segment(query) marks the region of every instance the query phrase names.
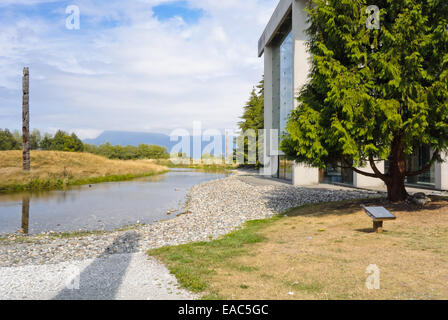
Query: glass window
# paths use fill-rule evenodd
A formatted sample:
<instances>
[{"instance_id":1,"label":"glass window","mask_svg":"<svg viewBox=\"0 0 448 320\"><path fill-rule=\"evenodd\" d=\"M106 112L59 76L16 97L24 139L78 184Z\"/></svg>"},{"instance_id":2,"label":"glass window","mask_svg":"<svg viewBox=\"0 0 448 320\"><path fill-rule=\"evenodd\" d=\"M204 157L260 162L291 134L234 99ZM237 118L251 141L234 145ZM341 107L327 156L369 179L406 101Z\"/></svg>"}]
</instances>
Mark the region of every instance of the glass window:
<instances>
[{"instance_id":1,"label":"glass window","mask_svg":"<svg viewBox=\"0 0 448 320\"><path fill-rule=\"evenodd\" d=\"M292 177L293 163L292 161L287 160L285 156L280 156L279 159L279 169L278 178L285 180L287 180L292 181Z\"/></svg>"},{"instance_id":2,"label":"glass window","mask_svg":"<svg viewBox=\"0 0 448 320\"><path fill-rule=\"evenodd\" d=\"M428 146L422 146L415 151L413 155L408 157L407 162L407 171L417 171L422 169L431 160L432 156L431 148ZM406 184L413 186L419 186L431 188L435 188L435 166L433 165L430 170L427 171L419 176L409 177L406 178ZM385 163L385 172L389 172L389 168L390 164L388 160Z\"/></svg>"},{"instance_id":3,"label":"glass window","mask_svg":"<svg viewBox=\"0 0 448 320\"><path fill-rule=\"evenodd\" d=\"M283 41L280 47L280 128L280 136L285 130L286 126L290 112L293 110L294 104L294 98L293 65L293 43L292 32L290 32Z\"/></svg>"},{"instance_id":4,"label":"glass window","mask_svg":"<svg viewBox=\"0 0 448 320\"><path fill-rule=\"evenodd\" d=\"M354 181L353 180L353 170L344 168L341 168L340 162L335 164L329 164L325 169L321 170L320 179L320 183L336 184L341 183L339 184L344 184L353 185Z\"/></svg>"},{"instance_id":5,"label":"glass window","mask_svg":"<svg viewBox=\"0 0 448 320\"><path fill-rule=\"evenodd\" d=\"M285 131L290 112L293 110L294 104L293 59L293 39L290 23L283 26L283 31L279 33L273 53L273 128L279 129L279 140ZM274 176L281 179L291 181L293 173L293 162L288 160L283 156L278 156L278 171ZM287 35L282 39L285 34Z\"/></svg>"},{"instance_id":6,"label":"glass window","mask_svg":"<svg viewBox=\"0 0 448 320\"><path fill-rule=\"evenodd\" d=\"M407 164L407 171L416 171L420 170L431 161L432 157L431 150L429 146L422 146L416 150L414 154L408 159ZM422 174L418 176L412 177L408 177L406 183L413 185L420 185L430 187L435 187L435 166L432 166L431 169Z\"/></svg>"}]
</instances>

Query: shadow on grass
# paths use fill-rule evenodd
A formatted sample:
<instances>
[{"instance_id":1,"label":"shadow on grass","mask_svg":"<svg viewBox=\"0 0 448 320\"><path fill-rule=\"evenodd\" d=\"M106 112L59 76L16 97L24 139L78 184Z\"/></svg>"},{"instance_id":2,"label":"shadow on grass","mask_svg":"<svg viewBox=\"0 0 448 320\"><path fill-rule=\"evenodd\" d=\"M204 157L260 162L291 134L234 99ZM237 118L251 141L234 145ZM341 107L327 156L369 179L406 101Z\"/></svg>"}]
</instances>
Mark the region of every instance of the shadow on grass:
<instances>
[{"instance_id":1,"label":"shadow on grass","mask_svg":"<svg viewBox=\"0 0 448 320\"><path fill-rule=\"evenodd\" d=\"M266 206L270 210L290 216L299 215L312 215L317 213L320 215L328 215L333 214L338 211L337 215L344 214L351 214L357 211L362 203L382 201L382 195L378 194L378 198L374 198L359 200L351 200L331 202L325 201L337 198L347 198L347 196L351 196L356 199L366 192L354 189L352 190L332 190L324 188L305 188L293 187L289 185L280 185L265 196ZM316 209L323 205L326 207L316 212ZM292 206L296 208L289 209Z\"/></svg>"},{"instance_id":2,"label":"shadow on grass","mask_svg":"<svg viewBox=\"0 0 448 320\"><path fill-rule=\"evenodd\" d=\"M362 229L356 229L355 231L357 232L369 234L379 234L375 232L373 228L364 228ZM384 230L380 233L383 234L387 235L389 232L388 230Z\"/></svg>"},{"instance_id":3,"label":"shadow on grass","mask_svg":"<svg viewBox=\"0 0 448 320\"><path fill-rule=\"evenodd\" d=\"M297 208L293 208L286 211L284 215L289 217L302 216L317 216L340 215L349 215L363 210L361 206L363 204L365 205L378 204L377 199L375 202L370 199L365 199L363 200L348 200L340 202L335 202L312 204L308 204Z\"/></svg>"},{"instance_id":4,"label":"shadow on grass","mask_svg":"<svg viewBox=\"0 0 448 320\"><path fill-rule=\"evenodd\" d=\"M363 209L361 205L370 206L377 206L384 207L393 213L394 212L402 212L413 213L423 211L436 211L448 205L448 200L445 198L441 198L435 199L430 203L423 207L410 203L405 202L401 203L392 203L385 198L369 199L345 200L345 201L316 204L308 204L301 207L293 208L286 211L284 215L291 217L296 216L312 216L347 215L359 212L363 212Z\"/></svg>"}]
</instances>

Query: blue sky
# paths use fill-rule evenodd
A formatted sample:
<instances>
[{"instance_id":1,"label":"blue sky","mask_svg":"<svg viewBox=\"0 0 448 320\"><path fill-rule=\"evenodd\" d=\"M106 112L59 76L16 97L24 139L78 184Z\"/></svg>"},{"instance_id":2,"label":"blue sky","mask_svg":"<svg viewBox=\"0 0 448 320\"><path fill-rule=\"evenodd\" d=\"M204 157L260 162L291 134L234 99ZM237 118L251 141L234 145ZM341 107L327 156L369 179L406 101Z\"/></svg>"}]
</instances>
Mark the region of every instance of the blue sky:
<instances>
[{"instance_id":1,"label":"blue sky","mask_svg":"<svg viewBox=\"0 0 448 320\"><path fill-rule=\"evenodd\" d=\"M167 3L158 5L153 7L154 16L158 19L162 21L171 19L175 17L179 17L183 19L187 24L197 23L198 21L205 13L201 8L194 8L190 7L188 1L175 1Z\"/></svg>"},{"instance_id":2,"label":"blue sky","mask_svg":"<svg viewBox=\"0 0 448 320\"><path fill-rule=\"evenodd\" d=\"M31 74L31 124L42 131L53 132L59 128L77 133L83 138L94 137L104 130L119 130L169 133L172 129L192 127L193 121L202 121L204 128L233 128L237 122L251 89L261 78L263 71L263 61L257 57L257 41L276 5L277 0L195 0L189 1L143 0L124 1L120 0L77 0L69 1L47 0L1 0L0 5L0 110L0 128L20 129L21 75L23 66L29 66ZM67 5L78 5L80 12L80 30L66 29Z\"/></svg>"}]
</instances>

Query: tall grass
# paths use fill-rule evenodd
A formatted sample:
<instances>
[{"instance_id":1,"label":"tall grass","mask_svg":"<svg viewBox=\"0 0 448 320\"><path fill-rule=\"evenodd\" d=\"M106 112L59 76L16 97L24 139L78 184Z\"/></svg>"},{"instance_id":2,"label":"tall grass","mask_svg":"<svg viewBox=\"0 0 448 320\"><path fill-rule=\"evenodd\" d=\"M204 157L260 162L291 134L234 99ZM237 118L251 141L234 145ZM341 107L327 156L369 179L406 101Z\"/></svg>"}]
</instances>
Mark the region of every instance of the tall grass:
<instances>
[{"instance_id":1,"label":"tall grass","mask_svg":"<svg viewBox=\"0 0 448 320\"><path fill-rule=\"evenodd\" d=\"M168 159L160 159L156 160L150 160L154 163L171 168L179 168L194 169L199 171L217 173L224 173L238 168L238 165L222 163L219 161L214 162L213 159L208 161L204 160L203 159L200 163L196 163L191 159L185 163L181 163L177 164Z\"/></svg>"},{"instance_id":2,"label":"tall grass","mask_svg":"<svg viewBox=\"0 0 448 320\"><path fill-rule=\"evenodd\" d=\"M31 151L31 172L22 171L21 151L0 151L0 193L5 193L25 191L32 191L56 189L61 189L71 185L91 184L103 182L107 182L127 180L139 177L148 176L162 173L168 171L167 167L155 163L149 160L134 160L130 161L112 160L96 155L85 153L79 153L48 151Z\"/></svg>"}]
</instances>

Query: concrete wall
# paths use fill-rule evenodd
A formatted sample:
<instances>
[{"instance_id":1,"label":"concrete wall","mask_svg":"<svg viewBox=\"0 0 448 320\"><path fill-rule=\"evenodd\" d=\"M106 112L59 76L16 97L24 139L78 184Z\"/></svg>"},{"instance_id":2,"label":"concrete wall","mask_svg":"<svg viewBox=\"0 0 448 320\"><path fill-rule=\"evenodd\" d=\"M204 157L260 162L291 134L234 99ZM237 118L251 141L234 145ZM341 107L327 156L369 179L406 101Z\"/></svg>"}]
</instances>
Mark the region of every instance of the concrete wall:
<instances>
[{"instance_id":1,"label":"concrete wall","mask_svg":"<svg viewBox=\"0 0 448 320\"><path fill-rule=\"evenodd\" d=\"M280 85L280 52L279 48L266 47L265 50L265 127L266 131L265 133L266 137L265 142L265 152L266 158L264 162L269 161L269 170L267 170L265 162L265 167L262 170L264 175L267 175L277 177L278 167L278 154L280 153L278 143L274 143L278 140L278 135L271 134L270 130L275 129L279 129L280 112L279 107L280 101L279 97Z\"/></svg>"},{"instance_id":2,"label":"concrete wall","mask_svg":"<svg viewBox=\"0 0 448 320\"><path fill-rule=\"evenodd\" d=\"M293 185L297 186L301 186L314 185L319 184L319 171L317 168L313 168L303 164L297 163L296 162L293 166L293 182L292 180Z\"/></svg>"},{"instance_id":3,"label":"concrete wall","mask_svg":"<svg viewBox=\"0 0 448 320\"><path fill-rule=\"evenodd\" d=\"M294 89L295 97L297 97L300 90L307 81L310 70L309 55L306 46L306 36L305 31L308 27L306 22L307 18L305 11L306 4L305 0L295 0L293 3L292 10L293 20L292 24L294 44ZM295 107L297 107L297 99L295 99Z\"/></svg>"},{"instance_id":4,"label":"concrete wall","mask_svg":"<svg viewBox=\"0 0 448 320\"><path fill-rule=\"evenodd\" d=\"M292 3L292 28L294 43L294 93L295 97L294 102L294 107L297 108L298 104L297 98L300 90L307 82L310 69L309 56L306 46L306 35L305 31L308 27L306 23L307 19L305 11L306 4L305 0L294 0ZM304 185L311 185L319 183L319 169L310 167L303 164L295 163L293 167L293 184L297 186Z\"/></svg>"},{"instance_id":5,"label":"concrete wall","mask_svg":"<svg viewBox=\"0 0 448 320\"><path fill-rule=\"evenodd\" d=\"M281 47L277 46L272 49L272 90L272 129L280 129L280 84L281 72L280 68L281 60L280 48Z\"/></svg>"},{"instance_id":6,"label":"concrete wall","mask_svg":"<svg viewBox=\"0 0 448 320\"><path fill-rule=\"evenodd\" d=\"M439 190L448 190L448 162L444 161L446 162L440 163L436 163L435 166L435 188ZM442 153L442 158L446 160L448 159L448 154L444 153L443 155Z\"/></svg>"},{"instance_id":7,"label":"concrete wall","mask_svg":"<svg viewBox=\"0 0 448 320\"><path fill-rule=\"evenodd\" d=\"M306 47L306 38L305 33L306 27L305 0L281 0L260 41L261 46L259 49L260 54L264 54L265 82L265 129L279 129L280 115L280 52L279 47L273 47L269 45L287 15L292 9L292 21L294 68L293 67L294 92L296 98L299 91L307 80L310 67ZM293 164L293 181L294 185L310 185L319 183L319 170L302 164ZM271 154L271 137L267 134L265 141L265 150L267 158L271 161L272 175L276 174L277 169L278 156ZM297 102L295 98L294 107L297 107ZM280 150L279 154L283 154Z\"/></svg>"},{"instance_id":8,"label":"concrete wall","mask_svg":"<svg viewBox=\"0 0 448 320\"><path fill-rule=\"evenodd\" d=\"M381 179L368 177L354 172L353 175L354 175L353 180L353 185L358 188L369 188L384 187L385 185L383 181ZM384 173L385 167L385 162L383 161L381 162L377 162L376 164L379 170ZM363 168L358 168L361 170L368 173L374 173L373 170L370 165L367 165L367 166Z\"/></svg>"},{"instance_id":9,"label":"concrete wall","mask_svg":"<svg viewBox=\"0 0 448 320\"><path fill-rule=\"evenodd\" d=\"M264 126L267 131L272 130L273 118L272 120L273 114L273 86L272 55L272 50L270 47L266 47L264 51L264 74L265 72L264 79ZM270 148L269 139L265 139L267 140L265 144L267 150L271 149Z\"/></svg>"},{"instance_id":10,"label":"concrete wall","mask_svg":"<svg viewBox=\"0 0 448 320\"><path fill-rule=\"evenodd\" d=\"M265 71L264 80L264 126L266 130L264 140L264 159L263 163L265 167L260 169L260 174L264 176L272 176L275 169L272 165L275 163L274 159L270 156L271 144L270 130L273 129L273 68L272 64L273 56L273 49L267 46L264 50L264 73Z\"/></svg>"},{"instance_id":11,"label":"concrete wall","mask_svg":"<svg viewBox=\"0 0 448 320\"><path fill-rule=\"evenodd\" d=\"M271 41L272 41L279 28L283 22L289 11L291 6L291 3L295 0L280 0L280 1L275 10L261 37L260 37L258 45L258 54L260 58L264 51L265 47L269 46Z\"/></svg>"}]
</instances>

